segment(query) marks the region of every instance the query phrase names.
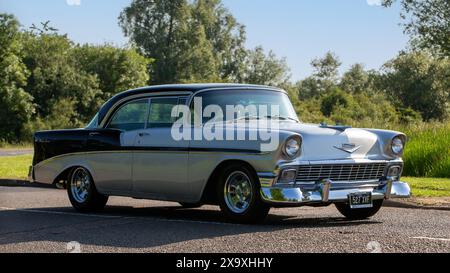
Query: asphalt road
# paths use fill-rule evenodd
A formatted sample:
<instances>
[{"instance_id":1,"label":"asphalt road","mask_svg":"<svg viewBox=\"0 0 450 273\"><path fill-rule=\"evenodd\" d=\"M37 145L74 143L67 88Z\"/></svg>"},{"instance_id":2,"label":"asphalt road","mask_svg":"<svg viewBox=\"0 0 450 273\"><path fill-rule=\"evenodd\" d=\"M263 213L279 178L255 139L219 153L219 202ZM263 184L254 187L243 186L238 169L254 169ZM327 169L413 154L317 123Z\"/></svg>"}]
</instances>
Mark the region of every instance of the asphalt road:
<instances>
[{"instance_id":1,"label":"asphalt road","mask_svg":"<svg viewBox=\"0 0 450 273\"><path fill-rule=\"evenodd\" d=\"M390 252L450 252L450 211L427 210L385 207L372 219L361 221L345 221L333 206L325 208L303 208L273 209L265 224L256 226L226 223L217 207L207 206L197 209L182 209L176 204L172 203L112 197L104 212L100 214L79 214L73 211L68 201L64 190L26 187L0 187L0 252L69 252L74 250L84 252L258 252L369 252L373 251Z\"/></svg>"},{"instance_id":2,"label":"asphalt road","mask_svg":"<svg viewBox=\"0 0 450 273\"><path fill-rule=\"evenodd\" d=\"M26 155L33 154L34 149L0 149L0 157L7 156L13 156Z\"/></svg>"}]
</instances>

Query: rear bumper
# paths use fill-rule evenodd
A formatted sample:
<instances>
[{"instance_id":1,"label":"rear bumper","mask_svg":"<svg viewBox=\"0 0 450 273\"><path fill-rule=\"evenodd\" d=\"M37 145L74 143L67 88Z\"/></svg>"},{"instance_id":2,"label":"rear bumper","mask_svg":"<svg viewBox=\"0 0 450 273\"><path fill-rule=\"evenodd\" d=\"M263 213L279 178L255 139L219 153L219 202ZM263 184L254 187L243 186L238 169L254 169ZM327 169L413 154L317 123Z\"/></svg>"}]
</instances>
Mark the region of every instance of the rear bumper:
<instances>
[{"instance_id":1,"label":"rear bumper","mask_svg":"<svg viewBox=\"0 0 450 273\"><path fill-rule=\"evenodd\" d=\"M333 189L331 181L317 183L316 189L312 190L303 189L299 187L284 188L278 187L261 187L261 196L263 201L270 204L280 206L295 206L334 203L344 202L348 201L348 195L352 193L363 192L371 192L373 200L396 198L407 198L411 196L410 186L406 183L397 181L391 181L381 182L379 187L363 187L343 189Z\"/></svg>"},{"instance_id":2,"label":"rear bumper","mask_svg":"<svg viewBox=\"0 0 450 273\"><path fill-rule=\"evenodd\" d=\"M34 173L34 168L33 166L29 166L28 176L28 180L30 183L34 183L35 182Z\"/></svg>"}]
</instances>

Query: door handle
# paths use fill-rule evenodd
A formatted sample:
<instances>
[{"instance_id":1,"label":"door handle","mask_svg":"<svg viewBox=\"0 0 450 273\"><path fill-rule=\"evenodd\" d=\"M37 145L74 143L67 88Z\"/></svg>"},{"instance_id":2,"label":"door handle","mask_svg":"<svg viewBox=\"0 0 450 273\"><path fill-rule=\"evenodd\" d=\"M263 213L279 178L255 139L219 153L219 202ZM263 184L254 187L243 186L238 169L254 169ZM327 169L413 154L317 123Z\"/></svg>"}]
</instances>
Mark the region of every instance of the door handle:
<instances>
[{"instance_id":1,"label":"door handle","mask_svg":"<svg viewBox=\"0 0 450 273\"><path fill-rule=\"evenodd\" d=\"M139 133L139 136L142 137L146 136L150 136L150 134L148 133Z\"/></svg>"},{"instance_id":2,"label":"door handle","mask_svg":"<svg viewBox=\"0 0 450 273\"><path fill-rule=\"evenodd\" d=\"M101 134L97 132L92 132L90 133L89 134L90 137L96 136Z\"/></svg>"}]
</instances>

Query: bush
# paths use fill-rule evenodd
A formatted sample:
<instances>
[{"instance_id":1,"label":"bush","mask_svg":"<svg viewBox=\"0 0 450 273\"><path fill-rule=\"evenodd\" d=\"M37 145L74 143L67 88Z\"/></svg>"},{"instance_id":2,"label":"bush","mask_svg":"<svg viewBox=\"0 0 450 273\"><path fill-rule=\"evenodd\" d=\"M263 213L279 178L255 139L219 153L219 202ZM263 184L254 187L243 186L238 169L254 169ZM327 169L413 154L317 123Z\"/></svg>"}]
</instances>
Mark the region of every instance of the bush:
<instances>
[{"instance_id":1,"label":"bush","mask_svg":"<svg viewBox=\"0 0 450 273\"><path fill-rule=\"evenodd\" d=\"M423 124L409 128L405 128L404 131L408 136L408 142L406 146L404 158L405 163L404 176L429 177L435 177L450 178L450 121L443 122L445 123L438 122L427 124Z\"/></svg>"}]
</instances>

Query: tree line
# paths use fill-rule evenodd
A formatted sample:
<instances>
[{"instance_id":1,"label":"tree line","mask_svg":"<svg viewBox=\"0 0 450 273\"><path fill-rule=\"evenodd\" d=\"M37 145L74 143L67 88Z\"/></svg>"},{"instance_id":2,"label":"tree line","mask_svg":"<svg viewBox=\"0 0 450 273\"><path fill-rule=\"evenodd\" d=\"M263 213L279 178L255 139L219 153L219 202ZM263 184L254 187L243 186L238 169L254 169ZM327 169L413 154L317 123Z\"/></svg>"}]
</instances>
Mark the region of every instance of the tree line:
<instances>
[{"instance_id":1,"label":"tree line","mask_svg":"<svg viewBox=\"0 0 450 273\"><path fill-rule=\"evenodd\" d=\"M235 82L277 86L287 90L302 121L315 122L343 123L358 126L394 127L398 124L447 120L449 112L450 68L450 33L448 29L450 16L444 17L450 10L447 0L400 0L404 12L411 20L404 23L405 31L411 38L410 46L393 59L388 61L378 70L366 70L362 64L355 64L342 75L338 74L342 61L332 52L311 61L313 74L297 82L292 82L287 61L260 47L248 50L245 46L246 38L245 29L222 4L220 0L176 0L172 1L156 0L134 0L120 14L118 22L129 41L129 45L121 48L107 44L101 45L77 44L50 26L49 21L24 29L13 15L0 13L0 141L9 142L30 141L32 133L37 130L81 127L85 125L105 101L113 95L124 90L151 84L205 82ZM393 0L385 0L384 5L389 8Z\"/></svg>"}]
</instances>

